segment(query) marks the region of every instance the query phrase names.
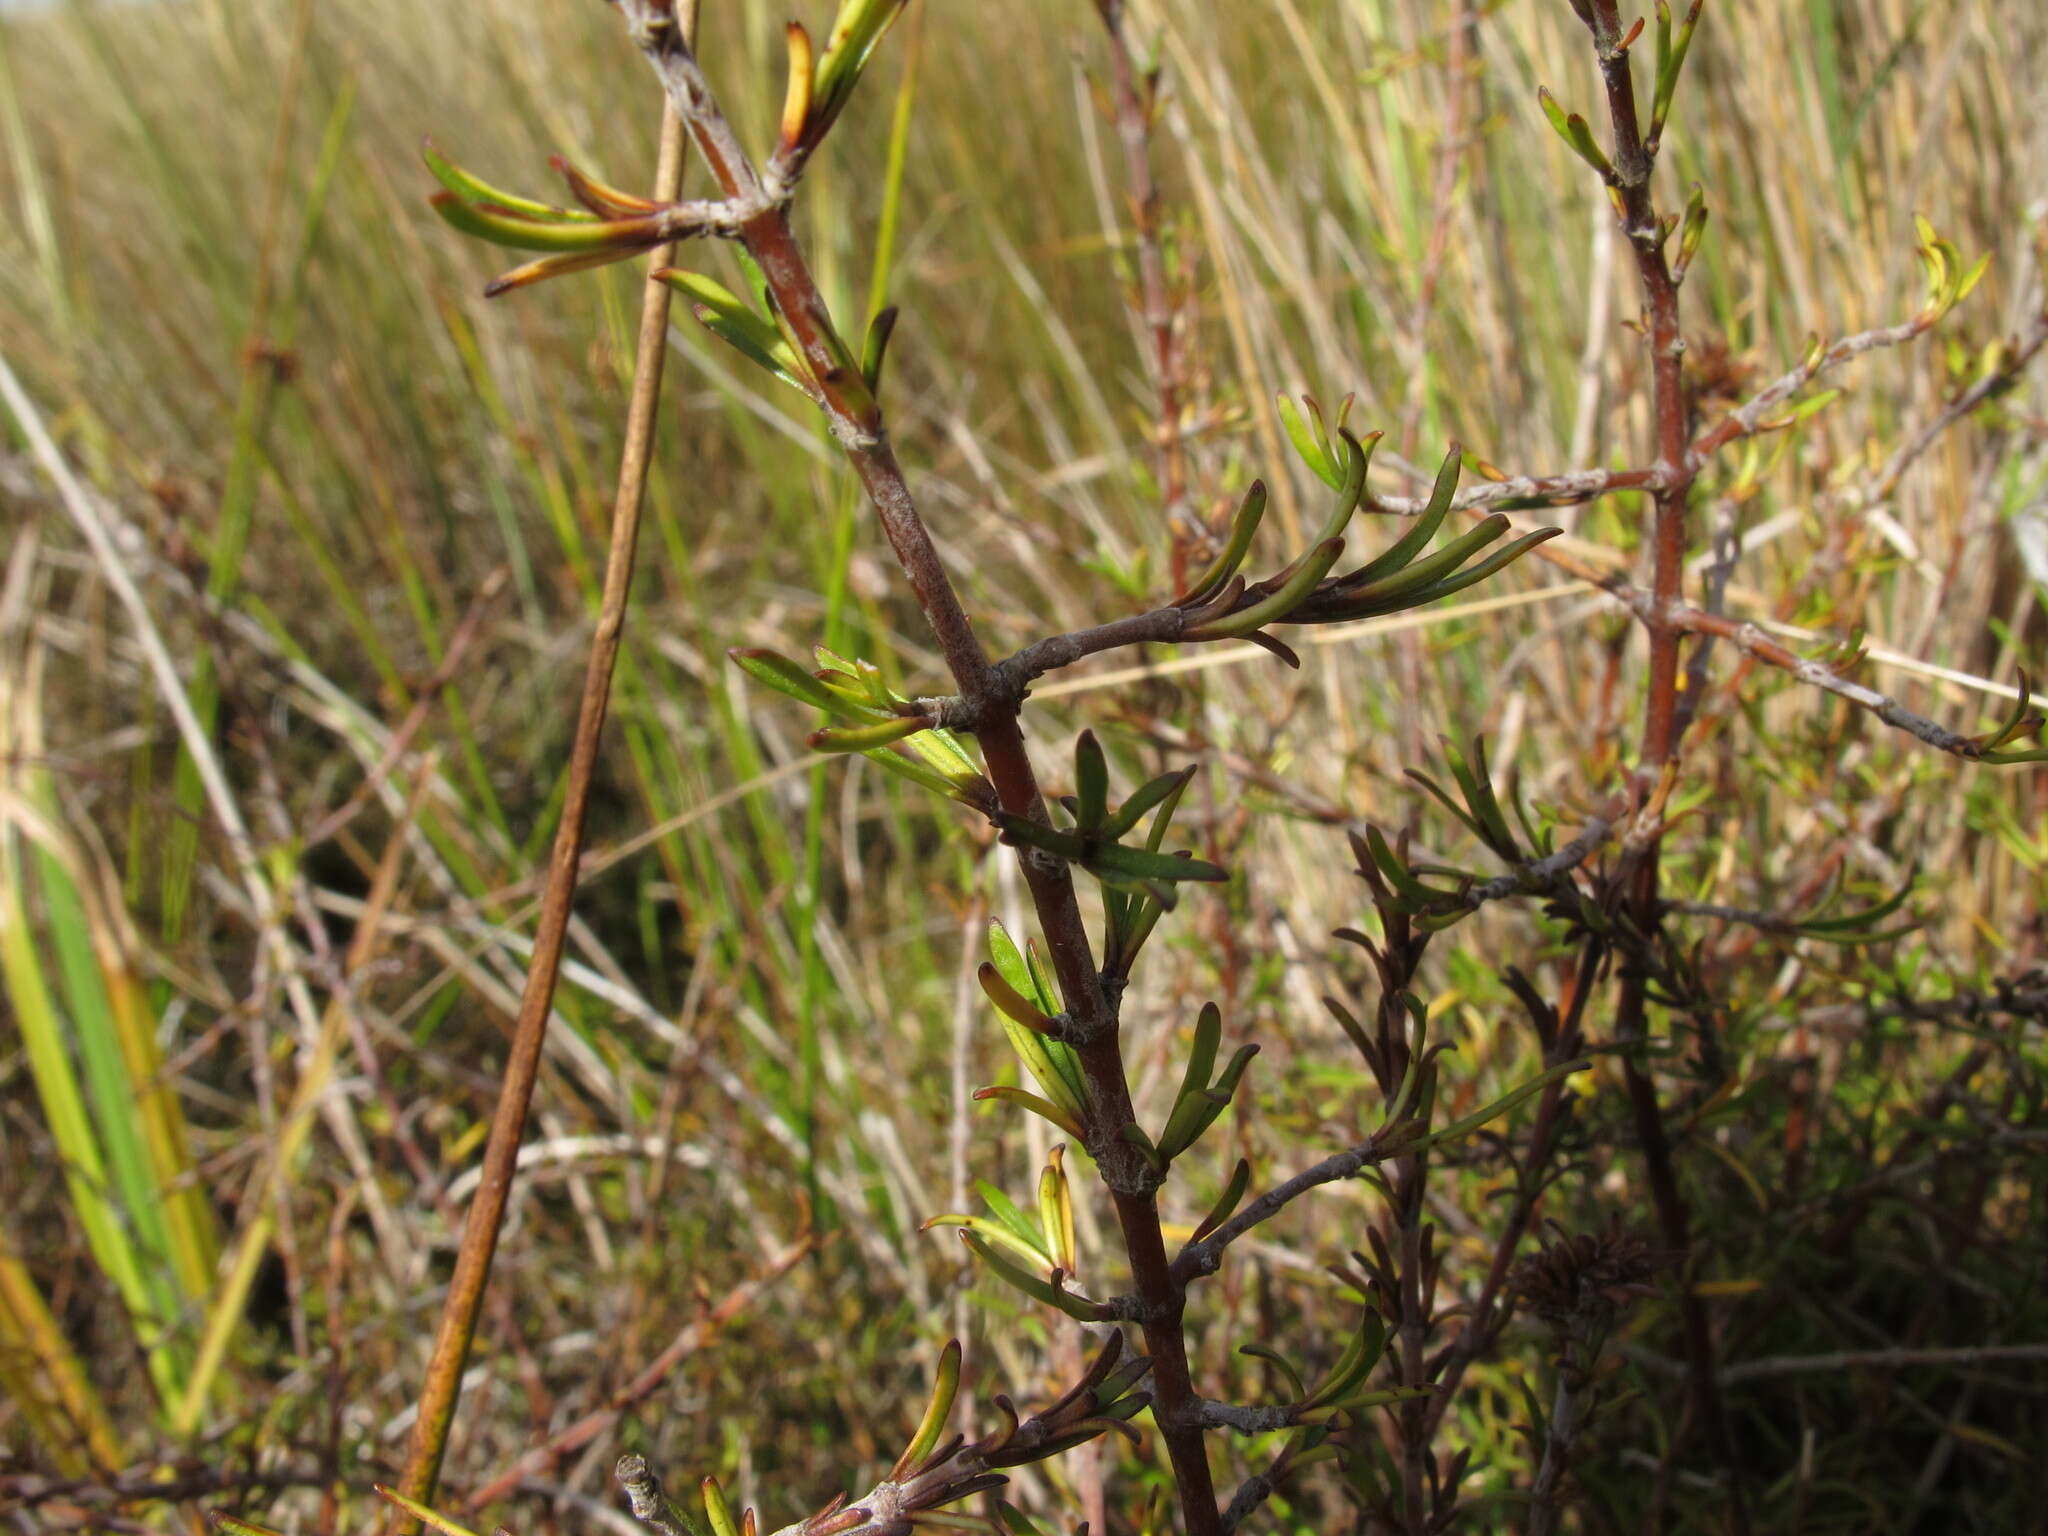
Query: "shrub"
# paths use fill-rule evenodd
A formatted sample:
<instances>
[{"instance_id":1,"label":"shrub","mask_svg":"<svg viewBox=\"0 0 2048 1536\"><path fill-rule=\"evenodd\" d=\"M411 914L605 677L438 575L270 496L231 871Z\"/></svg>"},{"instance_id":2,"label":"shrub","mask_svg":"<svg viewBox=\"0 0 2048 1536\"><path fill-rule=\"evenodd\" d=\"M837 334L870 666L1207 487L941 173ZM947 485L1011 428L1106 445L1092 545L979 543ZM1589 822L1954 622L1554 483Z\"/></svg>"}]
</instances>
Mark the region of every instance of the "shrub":
<instances>
[{"instance_id":1,"label":"shrub","mask_svg":"<svg viewBox=\"0 0 2048 1536\"><path fill-rule=\"evenodd\" d=\"M821 643L812 668L757 646L730 653L752 683L823 713L808 745L893 774L1011 853L1029 904L1028 932L988 923L973 974L1022 1072L979 1093L1056 1128L1032 1201L979 1181L983 1209L934 1216L1010 1294L985 1296L994 1323L1066 1368L1050 1406L1025 1416L999 1396L991 1433L947 1438L963 1365L957 1341L941 1352L929 1407L884 1477L789 1528L814 1536L923 1527L1031 1531L1044 1519L992 1497L1012 1470L1078 1452L1071 1501L1097 1527L1218 1533L1269 1515L1300 1529L1445 1530L1461 1520L1540 1531L1680 1523L1789 1530L1842 1519L1905 1442L1858 1373L1993 1369L2041 1354L2023 1222L2040 1191L2023 1155L2041 1136L2038 974L1938 987L1909 943L1917 884L1845 877L1846 856L1778 867L1712 821L1718 802L1764 797L1766 780L1824 804L1829 753L1881 726L1960 762L2031 773L2045 760L2024 671L2005 717L1974 736L1945 727L1863 682L1855 643L1787 644L1786 628L1730 614L1740 509L1834 395L1822 375L1933 330L1985 272L1921 221L1925 300L1902 322L1819 342L1785 375L1724 404L1689 351L1680 300L1708 229L1704 189L1664 209L1654 175L1701 9L1625 29L1613 0L1574 0L1602 80L1601 129L1543 91L1542 112L1610 199L1640 294L1639 452L1616 466L1513 475L1451 445L1424 495L1374 489L1376 434L1353 432L1353 402L1282 401L1277 418L1326 500L1315 530L1269 563L1271 493L1259 479L1217 506L1218 467L1194 448L1229 422L1195 348L1193 261L1175 240L1149 158L1163 74L1134 48L1121 0L1098 0L1133 218L1130 301L1157 410L1150 437L1170 596L1131 558L1110 574L1147 605L992 657L896 456L886 410L895 312L876 308L857 340L814 277L790 210L905 0L844 0L825 39L789 25L787 89L773 153L752 159L695 50L691 9L668 0L617 0L672 112L660 196L643 199L563 165L574 209L501 191L428 148L441 216L468 235L533 253L492 294L656 251L591 658L511 1057L394 1505L452 1531L429 1507L515 1172L562 960L632 576L667 314L663 285L746 364L808 398L854 472L950 677L950 692L917 693L895 655L866 660ZM1287 814L1344 828L1370 917L1338 935L1363 961L1332 960L1324 1007L1357 1059L1340 1069L1296 1050L1297 1091L1250 1103L1259 1044L1215 1002L1168 1001L1179 1089L1157 1092L1126 1028L1160 945L1191 907L1243 899L1249 829L1218 807L1190 818L1192 723L1134 711L1122 740L1084 729L1058 769L1024 733L1034 687L1098 654L1245 641L1300 668L1286 632L1383 620L1441 602L1533 557L1600 592L1645 635L1639 726L1603 725L1565 791L1540 804L1501 777L1481 741L1449 742L1408 775L1475 855L1442 854L1421 821L1355 818L1257 763L1238 770ZM1298 1199L1353 1181L1371 1193L1327 1289L1261 1300L1266 1327L1204 1319L1205 1294ZM1995 405L2048 338L2041 315L2016 339L1971 358L1939 412L1834 491L1836 518L1871 512L1948 430ZM1955 1414L1914 1481L1915 1513L1944 1499L1977 1523L2022 1518L2023 1490L1949 1489L1954 1448L2021 1461L2032 1403L1995 1385L1997 1428ZM1968 1042L1902 1103L1871 1091L1906 1022L1947 1025ZM1629 580L1631 555L1515 516L1617 502L1639 506L1647 586ZM635 1516L658 1532L695 1528L637 1453L618 1465ZM1813 740L1763 709L1759 679L1784 679L1835 712ZM722 240L737 257L738 290L674 258L679 242ZM1860 1348L1815 1349L1849 1326L1833 1295L1869 1246L1884 1260L1852 1283ZM1218 1489L1211 1440L1228 1434L1255 1447L1233 1490ZM1675 893L1712 890L1732 863L1769 905L1747 908ZM706 1479L704 1515L719 1536L755 1527ZM678 194L684 133L716 184L708 198ZM1744 1383L1812 1377L1812 1399L1787 1409ZM1209 1392L1255 1378L1215 1353L1229 1335L1260 1372L1243 1402ZM1914 1304L1915 1285L1971 1298L1963 1314ZM1818 979L1768 980L1770 949ZM1274 1140L1312 1160L1275 1177ZM1115 1431L1134 1447L1107 1464L1097 1438ZM1166 1466L1130 1426L1146 1410ZM1217 1155L1232 1112L1244 1157ZM1765 1298L1717 1321L1716 1297ZM1892 815L1930 792L1909 774ZM1069 1146L1099 1189L1070 1182Z\"/></svg>"}]
</instances>

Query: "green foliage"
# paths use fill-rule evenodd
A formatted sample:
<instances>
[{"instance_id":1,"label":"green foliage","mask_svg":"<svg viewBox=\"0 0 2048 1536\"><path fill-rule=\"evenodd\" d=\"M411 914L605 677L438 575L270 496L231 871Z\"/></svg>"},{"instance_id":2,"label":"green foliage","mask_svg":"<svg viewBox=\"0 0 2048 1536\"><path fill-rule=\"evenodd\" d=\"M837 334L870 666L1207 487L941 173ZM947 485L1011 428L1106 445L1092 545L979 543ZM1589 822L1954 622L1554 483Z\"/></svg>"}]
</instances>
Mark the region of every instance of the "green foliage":
<instances>
[{"instance_id":1,"label":"green foliage","mask_svg":"<svg viewBox=\"0 0 2048 1536\"><path fill-rule=\"evenodd\" d=\"M1228 879L1227 871L1188 852L1167 855L1158 846L1193 769L1161 775L1142 786L1112 812L1107 803L1107 762L1092 732L1084 731L1077 742L1075 775L1078 793L1060 801L1072 820L1071 827L1052 826L1033 818L998 810L993 817L1006 843L1046 853L1084 869L1106 888L1127 898L1144 898L1159 910L1171 910L1178 902L1177 885L1186 882L1220 882ZM1122 841L1148 813L1154 815L1154 828L1142 848ZM1136 946L1126 940L1123 953L1134 953ZM1129 906L1111 911L1129 914ZM1126 926L1138 920L1127 915Z\"/></svg>"}]
</instances>

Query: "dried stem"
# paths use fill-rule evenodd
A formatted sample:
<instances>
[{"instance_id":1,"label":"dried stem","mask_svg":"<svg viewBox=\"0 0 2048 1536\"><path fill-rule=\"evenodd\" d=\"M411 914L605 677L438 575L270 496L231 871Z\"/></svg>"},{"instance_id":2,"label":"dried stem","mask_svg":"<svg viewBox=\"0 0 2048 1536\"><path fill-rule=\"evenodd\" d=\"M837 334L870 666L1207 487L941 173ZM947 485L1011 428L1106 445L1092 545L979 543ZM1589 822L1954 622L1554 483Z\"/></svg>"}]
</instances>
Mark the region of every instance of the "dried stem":
<instances>
[{"instance_id":1,"label":"dried stem","mask_svg":"<svg viewBox=\"0 0 2048 1536\"><path fill-rule=\"evenodd\" d=\"M645 284L633 387L614 507L606 573L582 691L565 795L512 1043L471 1206L435 1337L400 1486L403 1494L422 1504L432 1501L509 1194L543 1047L574 897L586 817L630 589L665 356L670 289L650 276ZM679 113L664 111L656 196L671 201L680 191L684 147ZM678 25L694 32L697 0L679 0ZM666 264L667 250L655 250L652 268Z\"/></svg>"},{"instance_id":2,"label":"dried stem","mask_svg":"<svg viewBox=\"0 0 2048 1536\"><path fill-rule=\"evenodd\" d=\"M1124 156L1136 256L1138 296L1137 312L1150 341L1148 366L1157 395L1157 417L1154 433L1162 507L1177 550L1186 541L1188 493L1183 419L1185 379L1184 356L1178 332L1178 308L1169 287L1161 241L1161 200L1148 153L1157 105L1157 76L1142 77L1129 48L1123 0L1096 0L1110 42L1114 119Z\"/></svg>"},{"instance_id":3,"label":"dried stem","mask_svg":"<svg viewBox=\"0 0 2048 1536\"><path fill-rule=\"evenodd\" d=\"M483 621L509 582L510 567L501 565L493 570L479 586L469 606L449 638L443 658L430 677L420 686L414 703L398 727L390 735L381 756L347 800L308 830L300 841L302 854L339 834L362 812L409 751L413 740L428 718L436 700L468 661L470 651L481 632Z\"/></svg>"},{"instance_id":4,"label":"dried stem","mask_svg":"<svg viewBox=\"0 0 2048 1536\"><path fill-rule=\"evenodd\" d=\"M1908 468L1950 428L1987 401L2009 388L2048 341L2048 306L2033 315L2026 330L2006 352L1999 365L1961 393L1901 444L1863 495L1866 503L1880 502L1891 495Z\"/></svg>"}]
</instances>

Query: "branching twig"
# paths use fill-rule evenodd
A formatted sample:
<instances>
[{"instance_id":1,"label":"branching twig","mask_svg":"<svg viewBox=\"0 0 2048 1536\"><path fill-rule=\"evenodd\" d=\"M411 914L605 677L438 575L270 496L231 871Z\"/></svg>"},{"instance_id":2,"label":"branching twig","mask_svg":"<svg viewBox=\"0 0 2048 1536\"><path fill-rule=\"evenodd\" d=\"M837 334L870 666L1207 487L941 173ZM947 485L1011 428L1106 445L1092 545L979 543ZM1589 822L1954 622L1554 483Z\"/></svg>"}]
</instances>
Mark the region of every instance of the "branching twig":
<instances>
[{"instance_id":1,"label":"branching twig","mask_svg":"<svg viewBox=\"0 0 2048 1536\"><path fill-rule=\"evenodd\" d=\"M1773 420L1771 415L1820 374L1871 351L1909 342L1925 334L1941 318L1938 310L1927 310L1907 321L1858 333L1827 346L1816 344L1807 358L1695 439L1685 456L1688 469L1697 470L1722 448L1742 439L1784 424ZM2035 316L2024 333L1990 373L1967 388L1900 446L1862 495L1867 502L1881 501L1890 495L1907 469L1954 423L2009 386L2048 341L2048 311Z\"/></svg>"},{"instance_id":2,"label":"branching twig","mask_svg":"<svg viewBox=\"0 0 2048 1536\"><path fill-rule=\"evenodd\" d=\"M1796 936L1800 927L1799 920L1757 910L1703 901L1684 900L1662 902L1661 909L1665 914L1701 917L1736 923L1768 933Z\"/></svg>"},{"instance_id":3,"label":"branching twig","mask_svg":"<svg viewBox=\"0 0 2048 1536\"><path fill-rule=\"evenodd\" d=\"M1282 1451L1267 1470L1249 1476L1239 1485L1221 1519L1222 1530L1227 1533L1236 1531L1277 1489L1280 1479L1277 1471L1286 1465L1287 1453Z\"/></svg>"},{"instance_id":4,"label":"branching twig","mask_svg":"<svg viewBox=\"0 0 2048 1536\"><path fill-rule=\"evenodd\" d=\"M1468 889L1460 898L1474 911L1488 902L1535 890L1548 889L1581 866L1613 837L1618 822L1611 813L1603 812L1590 817L1577 836L1545 857L1530 862Z\"/></svg>"},{"instance_id":5,"label":"branching twig","mask_svg":"<svg viewBox=\"0 0 2048 1536\"><path fill-rule=\"evenodd\" d=\"M405 757L412 741L429 716L436 700L468 660L468 655L481 630L482 621L507 584L511 568L502 565L493 570L479 586L468 608L449 638L442 661L418 690L417 698L398 727L391 732L381 756L347 800L308 830L300 842L302 854L334 837L357 817Z\"/></svg>"},{"instance_id":6,"label":"branching twig","mask_svg":"<svg viewBox=\"0 0 2048 1536\"><path fill-rule=\"evenodd\" d=\"M1837 1374L1857 1369L1894 1370L1918 1367L1951 1367L2019 1361L2048 1361L2048 1344L2035 1343L1939 1348L1896 1348L1807 1356L1762 1358L1723 1368L1719 1376L1724 1385L1809 1374Z\"/></svg>"},{"instance_id":7,"label":"branching twig","mask_svg":"<svg viewBox=\"0 0 2048 1536\"><path fill-rule=\"evenodd\" d=\"M1204 1399L1196 1403L1196 1421L1206 1427L1227 1428L1242 1434L1257 1435L1288 1427L1295 1422L1297 1410L1294 1404L1243 1405Z\"/></svg>"},{"instance_id":8,"label":"branching twig","mask_svg":"<svg viewBox=\"0 0 2048 1536\"><path fill-rule=\"evenodd\" d=\"M1773 414L1817 376L1873 350L1905 344L1926 333L1940 317L1930 310L1898 324L1870 329L1824 346L1816 342L1803 363L1780 376L1693 441L1684 456L1688 469L1697 470L1722 448L1742 439L1787 424L1773 419Z\"/></svg>"},{"instance_id":9,"label":"branching twig","mask_svg":"<svg viewBox=\"0 0 2048 1536\"><path fill-rule=\"evenodd\" d=\"M1967 388L1900 445L1864 493L1865 502L1880 502L1892 494L1904 474L1947 430L1994 396L2008 389L2048 341L2048 307L2035 315L2027 328L2001 360L1997 367Z\"/></svg>"},{"instance_id":10,"label":"branching twig","mask_svg":"<svg viewBox=\"0 0 2048 1536\"><path fill-rule=\"evenodd\" d=\"M1753 659L1784 672L1799 681L1842 698L1935 749L1966 760L1981 760L1991 749L1983 739L1961 735L1907 709L1888 696L1845 677L1825 663L1803 657L1768 635L1757 625L1681 603L1659 605L1653 595L1612 580L1602 585L1646 624L1658 622L1678 632L1698 634L1725 641Z\"/></svg>"},{"instance_id":11,"label":"branching twig","mask_svg":"<svg viewBox=\"0 0 2048 1536\"><path fill-rule=\"evenodd\" d=\"M1860 1026L1894 1018L1934 1023L1957 1019L1976 1021L1995 1015L2048 1020L2048 975L2037 970L2019 978L1999 978L1989 991L1970 990L1940 999L1891 998L1876 1002L1839 1004L1807 1011L1801 1019L1818 1024L1846 1024Z\"/></svg>"},{"instance_id":12,"label":"branching twig","mask_svg":"<svg viewBox=\"0 0 2048 1536\"><path fill-rule=\"evenodd\" d=\"M1621 470L1587 469L1536 476L1512 476L1461 489L1452 496L1450 504L1453 511L1477 510L1511 503L1533 507L1577 504L1619 491L1659 491L1671 477L1658 467ZM1418 516L1427 505L1427 497L1368 495L1362 506L1369 510L1407 517Z\"/></svg>"},{"instance_id":13,"label":"branching twig","mask_svg":"<svg viewBox=\"0 0 2048 1536\"><path fill-rule=\"evenodd\" d=\"M1296 1198L1322 1185L1355 1177L1366 1168L1376 1166L1390 1156L1374 1142L1368 1142L1327 1158L1257 1197L1208 1237L1184 1246L1172 1265L1176 1278L1183 1282L1216 1273L1224 1250L1251 1229L1271 1218Z\"/></svg>"},{"instance_id":14,"label":"branching twig","mask_svg":"<svg viewBox=\"0 0 2048 1536\"><path fill-rule=\"evenodd\" d=\"M840 1494L819 1510L774 1532L772 1536L904 1536L921 1526L944 1527L952 1520L936 1511L1007 1482L1004 1470L1042 1459L1112 1430L1136 1437L1123 1419L1143 1402L1129 1390L1143 1378L1149 1363L1141 1358L1124 1362L1121 1336L1112 1334L1080 1381L1054 1404L1022 1422L1006 1397L994 1399L1004 1423L985 1438L968 1444L957 1436L943 1444L909 1449L888 1476L852 1502ZM693 1530L641 1456L627 1455L616 1464L615 1475L628 1496L635 1517L661 1536L685 1536ZM949 1346L957 1383L958 1345ZM935 1437L944 1416L926 1422ZM748 1511L741 1528L754 1529L753 1512Z\"/></svg>"}]
</instances>

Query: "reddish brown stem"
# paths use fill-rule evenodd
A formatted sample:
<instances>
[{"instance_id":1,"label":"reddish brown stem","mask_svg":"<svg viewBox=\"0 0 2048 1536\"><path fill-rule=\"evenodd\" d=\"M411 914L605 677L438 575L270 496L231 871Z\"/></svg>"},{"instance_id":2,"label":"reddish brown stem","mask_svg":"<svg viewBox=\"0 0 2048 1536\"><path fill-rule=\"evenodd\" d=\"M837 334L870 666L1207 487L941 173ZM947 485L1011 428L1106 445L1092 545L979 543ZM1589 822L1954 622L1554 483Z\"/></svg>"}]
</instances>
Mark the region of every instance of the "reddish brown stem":
<instances>
[{"instance_id":1,"label":"reddish brown stem","mask_svg":"<svg viewBox=\"0 0 2048 1536\"><path fill-rule=\"evenodd\" d=\"M1641 758L1633 790L1639 807L1647 802L1679 747L1679 629L1669 614L1682 601L1689 493L1696 472L1687 455L1690 407L1682 371L1683 352L1678 285L1665 258L1663 237L1650 187L1655 152L1644 142L1617 0L1590 0L1586 11L1605 88L1613 137L1613 168L1608 184L1634 258L1644 306L1645 336L1651 368L1656 451L1652 546L1655 616L1647 619L1649 664ZM1623 1056L1625 1080L1646 1176L1666 1245L1681 1252L1690 1248L1689 1214L1680 1191L1657 1089L1635 1050ZM1747 1536L1749 1525L1740 1472L1719 1390L1712 1338L1704 1304L1685 1287L1679 1299L1695 1409L1730 1480L1729 1520L1736 1536ZM1626 876L1631 921L1645 944L1655 944L1660 915L1658 850L1654 838L1644 846ZM1647 1038L1648 977L1642 964L1622 966L1616 1033L1625 1044L1639 1047Z\"/></svg>"},{"instance_id":2,"label":"reddish brown stem","mask_svg":"<svg viewBox=\"0 0 2048 1536\"><path fill-rule=\"evenodd\" d=\"M847 453L973 718L989 777L1008 813L1043 820L1046 814L1018 717L1019 700L1004 687L972 629L888 443L883 414L867 383L843 363L845 353L782 205L774 205L742 222L739 233L794 341L828 425ZM1121 1132L1135 1122L1118 1037L1117 1012L1101 980L1067 864L1026 848L1019 859L1064 1005L1080 1037L1090 1042L1079 1053L1090 1087L1086 1138L1114 1201L1137 1293L1146 1305L1142 1326L1152 1366L1154 1416L1173 1463L1188 1536L1220 1536L1221 1526L1180 1323L1185 1296L1167 1261L1153 1194L1156 1178ZM741 152L689 50L671 29L645 26L651 8L643 2L626 6L642 45L727 197L747 202L762 194L762 178Z\"/></svg>"}]
</instances>

